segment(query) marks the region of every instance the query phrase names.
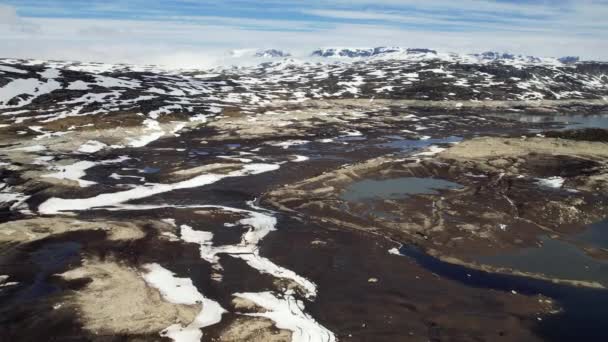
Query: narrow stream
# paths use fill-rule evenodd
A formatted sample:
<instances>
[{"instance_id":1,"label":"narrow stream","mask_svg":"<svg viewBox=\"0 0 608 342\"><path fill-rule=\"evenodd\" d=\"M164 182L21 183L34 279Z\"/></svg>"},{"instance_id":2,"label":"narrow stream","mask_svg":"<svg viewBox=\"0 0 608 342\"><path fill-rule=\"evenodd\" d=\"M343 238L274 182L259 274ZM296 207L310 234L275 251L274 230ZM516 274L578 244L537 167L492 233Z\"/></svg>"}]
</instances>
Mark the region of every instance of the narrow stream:
<instances>
[{"instance_id":1,"label":"narrow stream","mask_svg":"<svg viewBox=\"0 0 608 342\"><path fill-rule=\"evenodd\" d=\"M599 260L590 256L573 243L551 238L547 236L541 237L542 246L521 249L514 252L497 255L481 257L475 258L478 263L500 267L507 267L521 271L542 274L549 277L562 279L588 281L601 283L603 286L608 287L608 260Z\"/></svg>"}]
</instances>

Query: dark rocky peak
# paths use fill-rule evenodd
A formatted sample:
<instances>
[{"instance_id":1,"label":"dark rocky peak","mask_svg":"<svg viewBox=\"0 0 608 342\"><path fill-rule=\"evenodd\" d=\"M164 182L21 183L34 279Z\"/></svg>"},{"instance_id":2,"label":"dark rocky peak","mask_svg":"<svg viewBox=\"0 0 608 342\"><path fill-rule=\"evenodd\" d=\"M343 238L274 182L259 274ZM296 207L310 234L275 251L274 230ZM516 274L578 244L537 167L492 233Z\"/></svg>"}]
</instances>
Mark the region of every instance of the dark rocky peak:
<instances>
[{"instance_id":1,"label":"dark rocky peak","mask_svg":"<svg viewBox=\"0 0 608 342\"><path fill-rule=\"evenodd\" d=\"M256 57L271 58L289 57L292 55L289 53L281 50L275 49L267 49L265 50L261 50L256 52L254 56Z\"/></svg>"},{"instance_id":2,"label":"dark rocky peak","mask_svg":"<svg viewBox=\"0 0 608 342\"><path fill-rule=\"evenodd\" d=\"M558 59L561 63L568 64L574 64L580 61L580 58L577 56L563 56L565 57L558 58Z\"/></svg>"}]
</instances>

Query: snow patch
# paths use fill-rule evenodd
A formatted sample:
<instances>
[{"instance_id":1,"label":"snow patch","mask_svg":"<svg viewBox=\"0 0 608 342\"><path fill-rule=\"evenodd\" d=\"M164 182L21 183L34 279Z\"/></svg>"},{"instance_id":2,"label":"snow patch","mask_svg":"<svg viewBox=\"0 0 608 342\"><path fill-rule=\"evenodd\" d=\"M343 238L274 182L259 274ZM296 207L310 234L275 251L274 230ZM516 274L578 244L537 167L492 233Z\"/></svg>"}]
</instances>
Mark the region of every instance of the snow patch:
<instances>
[{"instance_id":1,"label":"snow patch","mask_svg":"<svg viewBox=\"0 0 608 342\"><path fill-rule=\"evenodd\" d=\"M21 206L30 196L18 192L14 192L12 187L4 183L0 183L0 204L4 203L8 203L15 202L10 206L10 210L14 210Z\"/></svg>"},{"instance_id":2,"label":"snow patch","mask_svg":"<svg viewBox=\"0 0 608 342\"><path fill-rule=\"evenodd\" d=\"M88 90L90 89L89 84L83 81L79 80L73 82L72 81L66 89L71 90Z\"/></svg>"},{"instance_id":3,"label":"snow patch","mask_svg":"<svg viewBox=\"0 0 608 342\"><path fill-rule=\"evenodd\" d=\"M151 119L146 119L144 122L145 127L144 131L149 133L144 135L137 138L130 139L129 145L132 147L143 147L156 140L160 139L165 133L160 127L158 121Z\"/></svg>"},{"instance_id":4,"label":"snow patch","mask_svg":"<svg viewBox=\"0 0 608 342\"><path fill-rule=\"evenodd\" d=\"M4 65L0 65L0 71L15 73L23 74L27 74L28 72L24 70L19 69L12 67Z\"/></svg>"},{"instance_id":5,"label":"snow patch","mask_svg":"<svg viewBox=\"0 0 608 342\"><path fill-rule=\"evenodd\" d=\"M388 251L389 254L401 256L401 254L398 248L393 248Z\"/></svg>"},{"instance_id":6,"label":"snow patch","mask_svg":"<svg viewBox=\"0 0 608 342\"><path fill-rule=\"evenodd\" d=\"M38 152L45 151L47 148L45 146L41 145L29 145L31 146L27 146L18 148L14 148L9 151L14 151L33 152Z\"/></svg>"},{"instance_id":7,"label":"snow patch","mask_svg":"<svg viewBox=\"0 0 608 342\"><path fill-rule=\"evenodd\" d=\"M293 158L292 162L301 162L308 161L310 158L306 156L298 155L294 155L294 160Z\"/></svg>"},{"instance_id":8,"label":"snow patch","mask_svg":"<svg viewBox=\"0 0 608 342\"><path fill-rule=\"evenodd\" d=\"M185 326L178 324L173 324L161 332L161 335L168 337L177 342L199 342L203 335L200 329L220 322L223 314L227 312L219 303L206 297L198 291L189 278L176 278L174 273L157 264L147 264L143 266L147 271L143 276L144 280L153 287L159 290L165 300L174 304L193 305L202 304L202 310L190 324Z\"/></svg>"},{"instance_id":9,"label":"snow patch","mask_svg":"<svg viewBox=\"0 0 608 342\"><path fill-rule=\"evenodd\" d=\"M543 187L553 188L558 189L562 187L565 181L565 179L561 177L557 176L556 177L542 178L537 178L537 184Z\"/></svg>"},{"instance_id":10,"label":"snow patch","mask_svg":"<svg viewBox=\"0 0 608 342\"><path fill-rule=\"evenodd\" d=\"M153 119L157 119L160 115L165 114L169 114L173 112L173 110L181 110L183 106L176 104L172 105L170 105L158 108L157 110L151 111L148 114L149 117Z\"/></svg>"},{"instance_id":11,"label":"snow patch","mask_svg":"<svg viewBox=\"0 0 608 342\"><path fill-rule=\"evenodd\" d=\"M41 214L56 214L65 211L74 211L87 210L93 208L117 205L131 200L149 197L158 194L175 190L181 189L198 187L211 184L225 178L243 176L262 173L278 169L280 165L274 164L245 164L241 170L233 171L227 174L204 174L181 182L169 184L153 184L138 186L128 190L118 192L101 194L93 197L80 199L73 199L51 198L41 204L38 209Z\"/></svg>"},{"instance_id":12,"label":"snow patch","mask_svg":"<svg viewBox=\"0 0 608 342\"><path fill-rule=\"evenodd\" d=\"M53 79L58 77L62 74L61 73L59 70L52 68L47 68L45 71L37 73L43 78L48 79Z\"/></svg>"},{"instance_id":13,"label":"snow patch","mask_svg":"<svg viewBox=\"0 0 608 342\"><path fill-rule=\"evenodd\" d=\"M24 106L29 104L40 95L46 94L58 89L61 89L61 84L54 80L48 80L45 82L32 78L27 79L16 79L10 82L0 89L0 109L5 108L11 108ZM32 95L25 99L21 98L16 105L6 105L10 100L22 94Z\"/></svg>"},{"instance_id":14,"label":"snow patch","mask_svg":"<svg viewBox=\"0 0 608 342\"><path fill-rule=\"evenodd\" d=\"M236 223L250 228L243 236L239 244L233 245L213 246L212 241L212 233L194 230L190 226L184 225L181 226L181 233L182 239L186 242L199 244L201 258L215 265L220 269L218 254L227 254L233 257L242 259L251 267L262 273L269 274L277 278L288 279L299 285L305 292L306 298L312 298L316 296L317 292L316 285L307 279L298 275L294 272L285 268L278 266L268 259L259 255L258 245L262 239L275 229L277 221L275 217L265 213L222 206L201 206L203 207L220 209L231 212L248 215Z\"/></svg>"},{"instance_id":15,"label":"snow patch","mask_svg":"<svg viewBox=\"0 0 608 342\"><path fill-rule=\"evenodd\" d=\"M288 141L276 142L268 142L267 144L271 146L280 147L284 149L286 149L292 146L295 146L307 144L311 141L305 140L286 140Z\"/></svg>"},{"instance_id":16,"label":"snow patch","mask_svg":"<svg viewBox=\"0 0 608 342\"><path fill-rule=\"evenodd\" d=\"M350 130L345 130L340 132L344 134L344 136L353 137L363 136L363 135L360 131L352 129Z\"/></svg>"},{"instance_id":17,"label":"snow patch","mask_svg":"<svg viewBox=\"0 0 608 342\"><path fill-rule=\"evenodd\" d=\"M3 288L18 285L19 283L17 282L10 282L6 281L11 277L8 275L0 275L0 290Z\"/></svg>"},{"instance_id":18,"label":"snow patch","mask_svg":"<svg viewBox=\"0 0 608 342\"><path fill-rule=\"evenodd\" d=\"M431 145L427 150L427 151L414 154L413 156L433 156L438 154L446 150L445 148L442 148L435 145Z\"/></svg>"},{"instance_id":19,"label":"snow patch","mask_svg":"<svg viewBox=\"0 0 608 342\"><path fill-rule=\"evenodd\" d=\"M54 166L53 168L60 171L54 173L43 175L40 177L50 178L54 178L62 180L69 180L76 181L80 187L87 187L98 183L81 179L82 177L86 176L86 170L98 165L103 165L115 163L120 163L130 158L123 156L116 159L102 161L98 162L86 161L80 161L73 164L62 166Z\"/></svg>"},{"instance_id":20,"label":"snow patch","mask_svg":"<svg viewBox=\"0 0 608 342\"><path fill-rule=\"evenodd\" d=\"M264 317L274 321L277 328L292 331L292 342L333 342L337 341L335 335L317 322L309 315L304 312L304 303L294 297L291 291L287 291L280 299L270 292L250 293L234 293L236 297L242 298L253 302L268 311L260 313L248 313L247 316Z\"/></svg>"},{"instance_id":21,"label":"snow patch","mask_svg":"<svg viewBox=\"0 0 608 342\"><path fill-rule=\"evenodd\" d=\"M60 168L59 172L43 175L40 177L49 178L53 178L63 180L69 180L76 181L80 187L87 187L98 183L81 179L82 177L86 176L86 170L91 168L97 165L97 163L90 161L80 161L73 164L54 168Z\"/></svg>"},{"instance_id":22,"label":"snow patch","mask_svg":"<svg viewBox=\"0 0 608 342\"><path fill-rule=\"evenodd\" d=\"M107 145L101 142L93 140L90 140L85 143L79 147L78 152L87 153L94 153L99 151L106 147L107 147Z\"/></svg>"},{"instance_id":23,"label":"snow patch","mask_svg":"<svg viewBox=\"0 0 608 342\"><path fill-rule=\"evenodd\" d=\"M140 87L140 82L131 80L125 80L117 78L99 75L95 75L96 84L102 87L109 88L115 87L130 88L136 88Z\"/></svg>"}]
</instances>

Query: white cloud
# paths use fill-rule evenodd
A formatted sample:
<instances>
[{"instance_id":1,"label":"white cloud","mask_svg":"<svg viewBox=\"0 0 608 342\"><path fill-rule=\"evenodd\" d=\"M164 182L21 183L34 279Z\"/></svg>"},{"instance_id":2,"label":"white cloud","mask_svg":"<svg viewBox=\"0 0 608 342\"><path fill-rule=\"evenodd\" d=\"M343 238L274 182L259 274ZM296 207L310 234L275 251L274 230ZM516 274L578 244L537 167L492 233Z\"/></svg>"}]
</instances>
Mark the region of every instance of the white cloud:
<instances>
[{"instance_id":1,"label":"white cloud","mask_svg":"<svg viewBox=\"0 0 608 342\"><path fill-rule=\"evenodd\" d=\"M481 13L478 9L463 7L457 8L466 13L457 15L424 11L420 12L412 11L407 16L397 11L344 10L324 9L303 10L304 13L327 18L382 21L390 23L395 23L415 25L441 25L461 29L485 29L495 31L518 31L577 34L589 34L596 33L604 36L608 31L608 21L599 19L608 15L608 6L604 5L589 5L572 7L568 10L556 11L552 9L535 7L525 12L526 16L508 15L504 13L486 12ZM453 7L446 4L445 10ZM527 7L523 5L518 12ZM510 4L507 8L514 8Z\"/></svg>"},{"instance_id":2,"label":"white cloud","mask_svg":"<svg viewBox=\"0 0 608 342\"><path fill-rule=\"evenodd\" d=\"M25 20L18 16L15 8L11 6L0 4L0 30L6 30L10 32L16 33L20 33L33 34L38 33L40 29L37 25L29 21Z\"/></svg>"},{"instance_id":3,"label":"white cloud","mask_svg":"<svg viewBox=\"0 0 608 342\"><path fill-rule=\"evenodd\" d=\"M15 8L11 6L5 5L0 4L0 23L6 24L10 24L15 22L18 18Z\"/></svg>"}]
</instances>

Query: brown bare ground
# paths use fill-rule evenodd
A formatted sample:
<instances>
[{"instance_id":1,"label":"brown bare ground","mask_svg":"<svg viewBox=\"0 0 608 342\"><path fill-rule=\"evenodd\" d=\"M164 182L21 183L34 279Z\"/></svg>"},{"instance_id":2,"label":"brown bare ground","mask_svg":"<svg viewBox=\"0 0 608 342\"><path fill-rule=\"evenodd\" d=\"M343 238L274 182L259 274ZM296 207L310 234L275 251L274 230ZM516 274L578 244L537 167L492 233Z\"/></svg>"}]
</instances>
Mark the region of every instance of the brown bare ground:
<instances>
[{"instance_id":1,"label":"brown bare ground","mask_svg":"<svg viewBox=\"0 0 608 342\"><path fill-rule=\"evenodd\" d=\"M174 323L188 325L201 310L200 305L189 306L169 303L163 300L161 294L155 289L148 287L140 274L138 270L113 261L85 260L83 266L61 274L61 278L72 280L87 278L92 280L83 288L65 296L65 304L74 307L78 313L85 329L94 334L143 334L158 333Z\"/></svg>"},{"instance_id":2,"label":"brown bare ground","mask_svg":"<svg viewBox=\"0 0 608 342\"><path fill-rule=\"evenodd\" d=\"M226 342L238 342L242 341L255 342L287 342L291 341L291 332L284 330L279 330L274 327L274 323L268 319L252 317L239 317L232 322L220 335L220 340Z\"/></svg>"},{"instance_id":3,"label":"brown bare ground","mask_svg":"<svg viewBox=\"0 0 608 342\"><path fill-rule=\"evenodd\" d=\"M44 239L50 236L74 231L97 230L107 231L108 240L133 240L142 238L145 234L137 224L132 222L100 221L85 221L68 218L54 217L52 218L35 218L8 222L0 224L0 242L12 242L21 243Z\"/></svg>"}]
</instances>

